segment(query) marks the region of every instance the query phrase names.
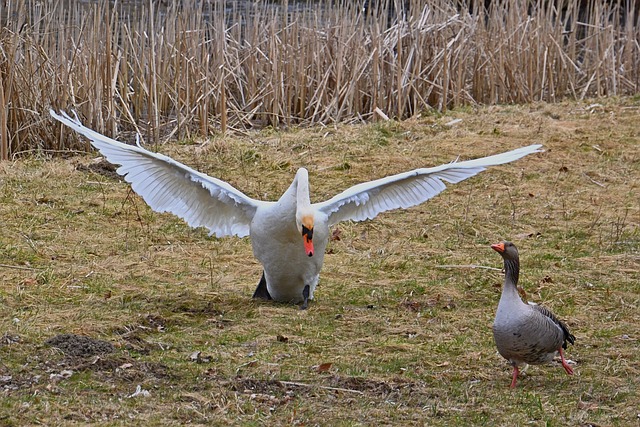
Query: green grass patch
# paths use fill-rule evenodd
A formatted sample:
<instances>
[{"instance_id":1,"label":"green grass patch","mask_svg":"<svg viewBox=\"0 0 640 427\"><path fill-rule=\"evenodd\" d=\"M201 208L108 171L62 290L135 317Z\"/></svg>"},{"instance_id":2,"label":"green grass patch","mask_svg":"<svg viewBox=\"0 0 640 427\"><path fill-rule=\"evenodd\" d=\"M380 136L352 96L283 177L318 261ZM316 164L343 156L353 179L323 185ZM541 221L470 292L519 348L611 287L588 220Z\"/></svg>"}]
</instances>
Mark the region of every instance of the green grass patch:
<instances>
[{"instance_id":1,"label":"green grass patch","mask_svg":"<svg viewBox=\"0 0 640 427\"><path fill-rule=\"evenodd\" d=\"M603 100L606 110L584 113L584 104L466 108L402 122L258 132L239 136L158 146L160 151L235 186L253 197L275 200L287 188L298 166L309 168L313 201L322 201L353 184L420 167L495 153L542 141L546 152L488 170L471 180L454 185L426 204L406 211L385 213L371 222L338 224L339 238L331 241L315 300L305 312L292 305L251 300L261 272L247 239L209 237L170 215L153 213L129 188L88 157L66 159L26 159L2 164L0 268L0 425L56 424L149 425L498 425L631 425L637 422L640 255L639 211L640 145L628 141L637 136L637 113L627 100ZM490 330L502 285L501 259L488 245L506 238L515 242L521 251L521 285L528 300L547 305L566 321L578 339L565 353L576 363L574 376L568 377L557 363L529 368L510 391L511 368L496 352ZM45 342L61 334L74 334L112 343L112 353L69 355ZM463 119L452 127L444 125L455 118Z\"/></svg>"}]
</instances>

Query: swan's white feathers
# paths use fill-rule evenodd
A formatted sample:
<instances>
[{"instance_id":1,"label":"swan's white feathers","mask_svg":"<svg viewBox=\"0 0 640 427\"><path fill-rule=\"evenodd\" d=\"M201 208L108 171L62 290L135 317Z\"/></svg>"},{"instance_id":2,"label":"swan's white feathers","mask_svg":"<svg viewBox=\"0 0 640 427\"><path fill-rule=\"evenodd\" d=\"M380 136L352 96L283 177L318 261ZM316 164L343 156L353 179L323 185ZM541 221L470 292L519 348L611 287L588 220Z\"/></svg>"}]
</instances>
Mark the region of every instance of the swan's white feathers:
<instances>
[{"instance_id":1,"label":"swan's white feathers","mask_svg":"<svg viewBox=\"0 0 640 427\"><path fill-rule=\"evenodd\" d=\"M489 166L502 164L510 162L535 152L540 152L541 145L537 144L520 148L504 153L467 161L455 162L431 168L423 168L390 176L373 181L359 184L352 187L324 202L313 204L315 208L325 213L329 218L329 226L345 220L360 221L373 218L382 212L394 209L411 207L423 203L446 189L445 182L453 184L478 174Z\"/></svg>"},{"instance_id":2,"label":"swan's white feathers","mask_svg":"<svg viewBox=\"0 0 640 427\"><path fill-rule=\"evenodd\" d=\"M89 139L94 147L110 162L119 166L117 171L145 201L156 212L170 212L185 220L192 227L205 227L213 234L219 237L230 235L242 237L249 235L250 224L255 212L260 205L269 204L251 198L227 183L194 170L164 155L151 152L139 146L128 145L109 138L83 126L77 117L73 119L65 113L59 115L50 109L50 115Z\"/></svg>"},{"instance_id":3,"label":"swan's white feathers","mask_svg":"<svg viewBox=\"0 0 640 427\"><path fill-rule=\"evenodd\" d=\"M119 166L117 171L154 211L172 213L183 219L192 227L204 227L217 236L236 235L242 237L250 234L254 254L264 267L264 274L256 293L258 297L268 296L280 302L303 301L304 307L311 298L318 280L329 235L329 227L343 220L359 221L373 218L382 212L400 208L408 208L424 202L445 190L447 183L452 184L474 176L489 166L510 162L540 150L539 144L488 157L415 170L356 185L324 202L310 204L307 170L301 167L289 188L277 202L258 201L247 196L227 183L199 172L164 155L151 152L141 147L138 138L137 145L128 145L109 138L83 126L77 116L73 119L64 113L60 115L50 110L53 117L89 139L94 147L110 162ZM305 220L307 229L313 221L315 252L311 258L306 251L301 251L300 236L293 232L300 216Z\"/></svg>"},{"instance_id":4,"label":"swan's white feathers","mask_svg":"<svg viewBox=\"0 0 640 427\"><path fill-rule=\"evenodd\" d=\"M65 113L59 115L50 109L51 115L63 123L90 139L92 144L112 163L122 165L116 170L155 211L172 213L182 218L192 227L203 226L218 236L235 235L242 237L248 235L251 221L258 207L272 203L252 199L225 182L198 172L164 155L150 152L139 145L133 146L116 141L83 126L77 117L73 119ZM418 169L359 184L352 187L324 202L313 204L314 208L329 216L329 227L343 220L361 221L374 218L381 212L401 208L408 208L423 203L446 189L445 182L453 184L473 176L491 166L510 162L540 150L541 145L531 145L504 153L461 162L456 161L435 167Z\"/></svg>"}]
</instances>

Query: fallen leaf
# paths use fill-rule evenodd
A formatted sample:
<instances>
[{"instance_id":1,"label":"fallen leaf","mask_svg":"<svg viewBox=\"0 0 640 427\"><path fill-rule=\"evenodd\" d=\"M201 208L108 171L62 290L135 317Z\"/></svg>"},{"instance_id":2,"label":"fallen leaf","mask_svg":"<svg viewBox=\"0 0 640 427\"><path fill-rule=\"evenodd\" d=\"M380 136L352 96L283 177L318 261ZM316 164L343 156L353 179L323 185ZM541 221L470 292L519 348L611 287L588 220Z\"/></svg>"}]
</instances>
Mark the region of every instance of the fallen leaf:
<instances>
[{"instance_id":1,"label":"fallen leaf","mask_svg":"<svg viewBox=\"0 0 640 427\"><path fill-rule=\"evenodd\" d=\"M314 367L317 372L325 372L329 371L332 365L332 363L323 363Z\"/></svg>"},{"instance_id":2,"label":"fallen leaf","mask_svg":"<svg viewBox=\"0 0 640 427\"><path fill-rule=\"evenodd\" d=\"M432 307L436 306L439 302L441 297L440 294L438 294L433 298L431 298L427 300L426 305L428 307Z\"/></svg>"},{"instance_id":3,"label":"fallen leaf","mask_svg":"<svg viewBox=\"0 0 640 427\"><path fill-rule=\"evenodd\" d=\"M236 370L236 373L240 372L240 370L246 367L254 367L257 365L258 361L257 360L253 360L239 366Z\"/></svg>"},{"instance_id":4,"label":"fallen leaf","mask_svg":"<svg viewBox=\"0 0 640 427\"><path fill-rule=\"evenodd\" d=\"M521 240L528 238L537 237L541 235L541 233L539 232L530 232L526 233L522 233L515 235L516 239Z\"/></svg>"},{"instance_id":5,"label":"fallen leaf","mask_svg":"<svg viewBox=\"0 0 640 427\"><path fill-rule=\"evenodd\" d=\"M23 280L22 280L20 284L20 285L25 286L29 286L37 284L37 280L33 278L27 278Z\"/></svg>"},{"instance_id":6,"label":"fallen leaf","mask_svg":"<svg viewBox=\"0 0 640 427\"><path fill-rule=\"evenodd\" d=\"M448 309L448 310L456 308L457 305L453 299L449 299L447 303L443 306L444 309Z\"/></svg>"},{"instance_id":7,"label":"fallen leaf","mask_svg":"<svg viewBox=\"0 0 640 427\"><path fill-rule=\"evenodd\" d=\"M521 286L517 286L518 293L519 293L522 299L526 300L527 298L527 294L525 290Z\"/></svg>"},{"instance_id":8,"label":"fallen leaf","mask_svg":"<svg viewBox=\"0 0 640 427\"><path fill-rule=\"evenodd\" d=\"M415 312L420 311L421 307L421 306L420 302L416 301L415 301L406 300L401 303L401 306L411 311Z\"/></svg>"},{"instance_id":9,"label":"fallen leaf","mask_svg":"<svg viewBox=\"0 0 640 427\"><path fill-rule=\"evenodd\" d=\"M211 356L207 356L203 355L200 351L194 351L190 356L190 360L195 362L199 364L205 363L209 363L211 360Z\"/></svg>"},{"instance_id":10,"label":"fallen leaf","mask_svg":"<svg viewBox=\"0 0 640 427\"><path fill-rule=\"evenodd\" d=\"M578 408L580 409L589 411L599 409L598 405L593 403L587 402L580 400L578 403Z\"/></svg>"}]
</instances>

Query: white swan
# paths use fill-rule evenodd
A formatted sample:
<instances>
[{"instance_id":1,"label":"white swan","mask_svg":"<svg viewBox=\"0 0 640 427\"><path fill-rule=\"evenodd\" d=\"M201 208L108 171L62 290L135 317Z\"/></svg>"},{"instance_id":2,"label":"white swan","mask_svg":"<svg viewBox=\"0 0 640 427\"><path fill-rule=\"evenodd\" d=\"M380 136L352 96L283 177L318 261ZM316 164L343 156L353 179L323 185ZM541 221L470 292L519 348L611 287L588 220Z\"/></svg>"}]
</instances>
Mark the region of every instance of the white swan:
<instances>
[{"instance_id":1,"label":"white swan","mask_svg":"<svg viewBox=\"0 0 640 427\"><path fill-rule=\"evenodd\" d=\"M128 145L109 138L83 126L77 117L73 119L63 112L61 116L51 109L53 117L88 138L92 144L110 162L121 166L117 170L152 209L158 212L170 212L182 218L192 227L205 227L218 237L233 235L241 237L250 236L254 255L263 266L263 274L253 298L271 299L282 302L302 303L301 308L305 309L317 285L331 226L345 220L359 221L375 218L380 212L419 205L446 189L444 182L457 183L482 171L489 166L507 163L541 150L538 144L491 156L467 161L455 162L435 167L418 169L355 185L326 201L312 204L310 200L307 169L300 168L290 186L276 203L253 199L225 182L206 175L161 154L151 152L139 146Z\"/></svg>"}]
</instances>

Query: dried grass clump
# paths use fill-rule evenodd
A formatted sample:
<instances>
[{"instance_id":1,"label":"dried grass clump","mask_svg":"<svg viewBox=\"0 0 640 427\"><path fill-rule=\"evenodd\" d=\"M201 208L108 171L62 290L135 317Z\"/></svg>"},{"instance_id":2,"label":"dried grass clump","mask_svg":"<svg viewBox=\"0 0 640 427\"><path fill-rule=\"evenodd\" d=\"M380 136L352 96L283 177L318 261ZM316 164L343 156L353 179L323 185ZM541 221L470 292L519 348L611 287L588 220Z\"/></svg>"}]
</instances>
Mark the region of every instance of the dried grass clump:
<instances>
[{"instance_id":1,"label":"dried grass clump","mask_svg":"<svg viewBox=\"0 0 640 427\"><path fill-rule=\"evenodd\" d=\"M422 206L385 213L370 221L334 226L314 302L308 310L250 298L262 273L248 239L208 237L205 229L192 229L175 215L155 213L106 167L87 156L46 160L35 158L0 163L0 217L4 223L0 239L0 425L201 425L337 426L356 425L407 426L490 426L562 425L637 426L640 395L639 327L640 319L640 146L638 142L640 99L482 107L402 121L323 129L318 126L284 132L265 131L217 138L206 144L165 145L160 151L260 199L275 200L285 191L299 165L310 169L313 201L325 200L353 184L416 168L481 156L542 141L546 152L493 168L448 189ZM547 306L565 320L577 339L565 354L576 363L574 376L566 376L560 366L531 366L512 391L510 366L496 351L491 329L503 282L501 258L488 245L504 239L515 241L521 252L521 284L527 299ZM115 351L98 353L103 341L113 344ZM47 344L63 341L64 348Z\"/></svg>"},{"instance_id":2,"label":"dried grass clump","mask_svg":"<svg viewBox=\"0 0 640 427\"><path fill-rule=\"evenodd\" d=\"M361 2L342 1L286 2L276 5L265 0L250 2L220 2L188 0L165 3L134 1L107 3L27 1L3 3L0 8L0 158L6 159L23 151L88 149L85 143L56 131L45 117L49 107L78 110L89 126L111 135L127 130L138 131L154 144L163 138L210 134L214 131L255 127L367 120L382 116L405 118L433 108L440 110L470 103L517 103L615 95L637 94L640 80L640 34L636 1L567 0L554 2L498 1L486 9L475 2L437 0L405 1L407 8L399 8L399 1L379 1L376 7L363 8Z\"/></svg>"}]
</instances>

